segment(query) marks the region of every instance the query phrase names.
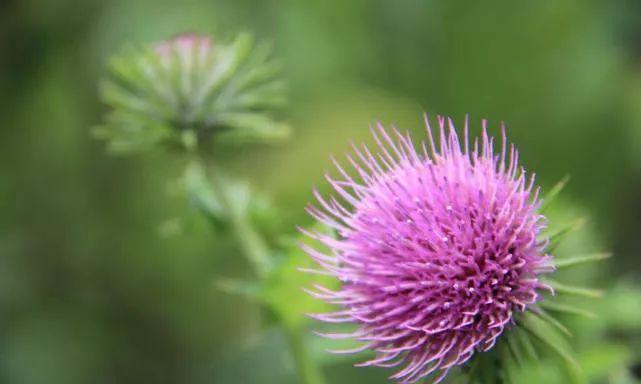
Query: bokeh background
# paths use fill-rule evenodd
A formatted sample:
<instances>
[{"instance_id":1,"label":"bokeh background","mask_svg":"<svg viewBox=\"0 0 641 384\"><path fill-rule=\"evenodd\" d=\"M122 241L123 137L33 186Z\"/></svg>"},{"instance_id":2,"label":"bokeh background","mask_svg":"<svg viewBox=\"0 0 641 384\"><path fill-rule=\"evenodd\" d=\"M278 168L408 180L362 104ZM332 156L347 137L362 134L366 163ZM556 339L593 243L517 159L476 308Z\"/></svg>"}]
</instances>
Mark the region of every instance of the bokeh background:
<instances>
[{"instance_id":1,"label":"bokeh background","mask_svg":"<svg viewBox=\"0 0 641 384\"><path fill-rule=\"evenodd\" d=\"M281 213L280 228L286 232L310 222L303 211L313 184L322 185L323 170L331 167L327 156L348 150L348 139L364 139L373 120L421 133L423 112L447 114L461 121L467 112L477 128L481 118L488 118L495 133L500 121L507 121L510 137L518 143L524 164L537 173L539 182L548 188L568 173L572 179L562 198L568 211L589 217L589 223L575 245L597 251L612 250L616 256L598 271L602 285L626 291L611 317L625 318L619 329L606 337L623 339L627 349L612 363L630 379L641 373L636 363L641 327L641 301L634 288L641 270L641 1L544 0L535 2L491 1L478 2L415 0L228 0L1 0L0 15L0 383L296 383L292 363L280 332L265 325L260 307L248 300L219 292L212 286L212 276L246 276L248 267L232 242L191 217L183 221L186 204L173 185L183 166L175 154L160 151L122 158L110 157L90 133L107 109L98 100L97 85L109 56L129 43L150 43L184 31L208 32L223 41L246 29L275 44L276 55L282 59L290 87L288 119L295 131L292 140L281 145L221 149L227 166L272 197ZM350 363L330 361L323 367L330 383L385 382L384 372L352 369Z\"/></svg>"}]
</instances>

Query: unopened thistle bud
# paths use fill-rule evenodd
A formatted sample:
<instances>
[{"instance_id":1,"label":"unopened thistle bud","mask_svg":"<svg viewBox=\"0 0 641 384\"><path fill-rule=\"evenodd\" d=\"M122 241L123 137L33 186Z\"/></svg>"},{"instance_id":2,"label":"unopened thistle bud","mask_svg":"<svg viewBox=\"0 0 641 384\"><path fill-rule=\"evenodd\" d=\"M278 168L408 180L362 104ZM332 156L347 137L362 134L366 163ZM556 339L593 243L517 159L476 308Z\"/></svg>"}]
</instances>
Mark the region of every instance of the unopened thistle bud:
<instances>
[{"instance_id":1,"label":"unopened thistle bud","mask_svg":"<svg viewBox=\"0 0 641 384\"><path fill-rule=\"evenodd\" d=\"M159 143L184 145L190 147L206 139L233 142L278 140L288 136L289 128L277 119L278 111L285 103L285 85L277 76L280 68L279 64L270 58L270 46L264 45L254 46L252 38L243 33L230 44L216 42L209 36L191 33L186 33L148 47L133 49L113 59L110 64L111 76L102 83L101 92L104 101L111 107L105 123L95 131L98 135L108 140L111 149L117 151L137 151Z\"/></svg>"}]
</instances>

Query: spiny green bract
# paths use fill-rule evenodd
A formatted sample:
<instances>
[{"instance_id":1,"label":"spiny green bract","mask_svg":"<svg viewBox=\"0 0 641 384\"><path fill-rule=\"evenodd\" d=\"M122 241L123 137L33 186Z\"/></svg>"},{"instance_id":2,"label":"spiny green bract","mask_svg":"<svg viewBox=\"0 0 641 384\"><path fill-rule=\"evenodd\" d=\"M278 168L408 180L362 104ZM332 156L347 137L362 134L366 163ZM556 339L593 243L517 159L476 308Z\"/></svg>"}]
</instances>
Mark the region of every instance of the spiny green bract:
<instances>
[{"instance_id":1,"label":"spiny green bract","mask_svg":"<svg viewBox=\"0 0 641 384\"><path fill-rule=\"evenodd\" d=\"M288 137L289 127L278 120L278 112L285 104L285 84L278 76L281 65L271 58L271 46L266 44L255 45L252 37L248 34L240 34L232 43L217 43L209 36L189 33L180 35L154 45L128 48L109 62L110 76L101 82L100 90L102 99L110 108L104 123L95 129L95 135L108 141L109 149L115 152L137 152L158 144L188 147L209 139L219 142L273 141Z\"/></svg>"}]
</instances>

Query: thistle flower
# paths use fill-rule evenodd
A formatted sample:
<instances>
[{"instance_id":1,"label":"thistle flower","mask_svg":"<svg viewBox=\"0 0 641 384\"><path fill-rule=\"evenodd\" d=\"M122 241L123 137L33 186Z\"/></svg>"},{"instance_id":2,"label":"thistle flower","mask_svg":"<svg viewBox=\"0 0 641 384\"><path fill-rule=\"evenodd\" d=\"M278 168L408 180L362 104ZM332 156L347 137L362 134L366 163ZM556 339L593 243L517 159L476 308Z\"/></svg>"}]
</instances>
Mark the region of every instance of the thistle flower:
<instances>
[{"instance_id":1,"label":"thistle flower","mask_svg":"<svg viewBox=\"0 0 641 384\"><path fill-rule=\"evenodd\" d=\"M525 311L540 299L540 289L551 289L539 279L540 274L552 271L551 257L545 253L547 242L540 235L545 226L545 218L537 213L539 189L534 187L534 175L528 177L518 163L518 153L511 143L508 150L504 129L501 150L494 152L494 139L488 136L484 120L482 136L469 145L467 121L462 145L452 121L439 117L439 147L435 143L427 120L428 145L423 142L421 151L416 149L409 135L394 130L390 133L380 126L373 134L381 152L374 154L366 147L353 146L356 157L347 155L358 177L353 177L334 160L342 179L326 178L340 198L325 198L315 191L320 207L308 206L308 211L313 217L338 231L337 238L314 232L305 232L332 250L331 256L306 245L302 246L323 270L315 272L333 275L343 283L337 292L318 285L310 294L344 308L332 313L311 315L320 321L355 323L359 327L354 333L324 335L333 338L352 338L365 344L349 352L374 351L376 356L360 366L400 367L392 378L404 383L414 383L434 373L436 383L441 381L452 367L464 364L477 352L489 350L519 312Z\"/></svg>"},{"instance_id":2,"label":"thistle flower","mask_svg":"<svg viewBox=\"0 0 641 384\"><path fill-rule=\"evenodd\" d=\"M285 85L277 76L281 66L270 58L270 47L266 45L253 46L253 39L248 34L242 34L233 42L229 44L215 42L210 36L192 33L185 33L147 47L136 47L114 58L110 64L111 76L101 84L102 98L111 108L104 125L96 130L97 135L109 141L110 149L121 152L139 151L159 143L191 146L196 142L212 138L217 141L236 142L277 140L287 137L290 128L277 120L277 112L285 103Z\"/></svg>"}]
</instances>

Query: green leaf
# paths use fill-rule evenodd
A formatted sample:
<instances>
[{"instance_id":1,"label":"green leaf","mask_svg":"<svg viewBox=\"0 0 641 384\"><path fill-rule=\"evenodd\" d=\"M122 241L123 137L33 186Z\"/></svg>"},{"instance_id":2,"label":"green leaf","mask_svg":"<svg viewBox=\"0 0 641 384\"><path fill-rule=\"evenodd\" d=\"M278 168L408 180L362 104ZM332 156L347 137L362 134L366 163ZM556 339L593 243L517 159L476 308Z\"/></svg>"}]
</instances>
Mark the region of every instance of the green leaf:
<instances>
[{"instance_id":1,"label":"green leaf","mask_svg":"<svg viewBox=\"0 0 641 384\"><path fill-rule=\"evenodd\" d=\"M613 255L610 253L596 253L592 254L572 257L567 258L555 259L555 267L558 269L566 268L584 264L605 260Z\"/></svg>"},{"instance_id":2,"label":"green leaf","mask_svg":"<svg viewBox=\"0 0 641 384\"><path fill-rule=\"evenodd\" d=\"M581 383L585 383L582 370L575 357L575 354L565 339L556 330L549 322L543 320L538 317L531 314L527 314L521 318L520 323L525 329L544 345L554 352L564 360L567 372L575 384Z\"/></svg>"},{"instance_id":3,"label":"green leaf","mask_svg":"<svg viewBox=\"0 0 641 384\"><path fill-rule=\"evenodd\" d=\"M507 335L506 334L505 338L508 348L512 356L519 366L523 367L524 363L524 358L521 349L518 344L515 334L511 333Z\"/></svg>"},{"instance_id":4,"label":"green leaf","mask_svg":"<svg viewBox=\"0 0 641 384\"><path fill-rule=\"evenodd\" d=\"M540 308L536 308L538 309L532 311L532 313L544 320L552 325L567 336L571 338L572 334L568 328L555 318Z\"/></svg>"},{"instance_id":5,"label":"green leaf","mask_svg":"<svg viewBox=\"0 0 641 384\"><path fill-rule=\"evenodd\" d=\"M557 231L549 235L549 240L548 251L551 252L556 249L556 248L565 238L569 234L581 228L585 223L585 219L581 218L566 225Z\"/></svg>"},{"instance_id":6,"label":"green leaf","mask_svg":"<svg viewBox=\"0 0 641 384\"><path fill-rule=\"evenodd\" d=\"M585 317L590 318L596 318L596 314L580 308L569 305L554 303L549 301L544 301L538 304L541 307L551 312L555 312L563 314L576 315Z\"/></svg>"},{"instance_id":7,"label":"green leaf","mask_svg":"<svg viewBox=\"0 0 641 384\"><path fill-rule=\"evenodd\" d=\"M519 343L523 348L523 350L529 357L532 361L539 362L539 357L533 344L528 333L520 329L515 330L516 339L518 339Z\"/></svg>"},{"instance_id":8,"label":"green leaf","mask_svg":"<svg viewBox=\"0 0 641 384\"><path fill-rule=\"evenodd\" d=\"M570 295L581 296L591 298L601 298L603 295L603 291L596 289L566 285L556 281L548 279L545 279L545 283L549 284L557 293L562 294L566 294Z\"/></svg>"},{"instance_id":9,"label":"green leaf","mask_svg":"<svg viewBox=\"0 0 641 384\"><path fill-rule=\"evenodd\" d=\"M542 198L542 202L540 209L541 212L545 212L549 207L554 200L560 193L564 188L570 180L570 176L566 175L545 194Z\"/></svg>"},{"instance_id":10,"label":"green leaf","mask_svg":"<svg viewBox=\"0 0 641 384\"><path fill-rule=\"evenodd\" d=\"M301 234L294 245L293 243L285 252L283 259L268 277L265 283L265 288L261 296L264 303L280 316L283 321L292 327L298 327L308 321L307 313L319 313L331 311L332 306L305 293L302 288L310 288L315 284L319 284L329 289L337 289L339 283L335 278L302 272L300 268L318 268L314 262L297 244L308 239ZM317 224L316 230L331 234L330 230ZM315 247L322 251L322 246Z\"/></svg>"},{"instance_id":11,"label":"green leaf","mask_svg":"<svg viewBox=\"0 0 641 384\"><path fill-rule=\"evenodd\" d=\"M504 344L499 346L499 352L501 359L501 365L499 373L502 377L504 383L513 384L517 384L516 377L515 368L511 362L512 361L510 351L507 345Z\"/></svg>"}]
</instances>

